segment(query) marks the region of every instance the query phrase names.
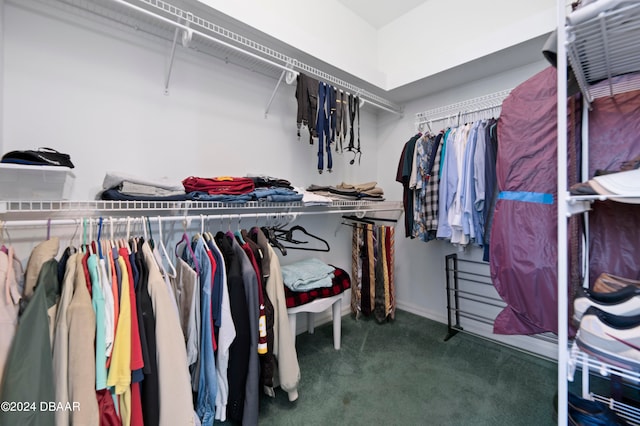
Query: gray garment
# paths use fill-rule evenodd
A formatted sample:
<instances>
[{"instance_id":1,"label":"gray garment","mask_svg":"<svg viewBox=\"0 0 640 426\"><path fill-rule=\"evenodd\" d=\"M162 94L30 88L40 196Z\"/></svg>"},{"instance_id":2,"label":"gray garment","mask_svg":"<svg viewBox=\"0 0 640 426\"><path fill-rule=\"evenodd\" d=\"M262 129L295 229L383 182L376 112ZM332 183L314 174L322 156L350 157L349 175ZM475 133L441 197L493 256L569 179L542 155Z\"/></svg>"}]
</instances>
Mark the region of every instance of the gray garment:
<instances>
[{"instance_id":1,"label":"gray garment","mask_svg":"<svg viewBox=\"0 0 640 426\"><path fill-rule=\"evenodd\" d=\"M251 262L237 241L234 238L232 244L235 256L241 261L243 283L246 297L250 327L250 333L251 343L249 351L249 359L247 379L245 389L245 400L243 414L243 425L258 425L259 395L259 377L258 340L259 302L257 276Z\"/></svg>"},{"instance_id":2,"label":"gray garment","mask_svg":"<svg viewBox=\"0 0 640 426\"><path fill-rule=\"evenodd\" d=\"M181 326L186 343L187 361L187 367L195 366L190 368L192 387L194 391L197 391L199 380L199 356L201 317L200 310L200 296L197 274L183 259L178 258L176 263L175 294Z\"/></svg>"}]
</instances>

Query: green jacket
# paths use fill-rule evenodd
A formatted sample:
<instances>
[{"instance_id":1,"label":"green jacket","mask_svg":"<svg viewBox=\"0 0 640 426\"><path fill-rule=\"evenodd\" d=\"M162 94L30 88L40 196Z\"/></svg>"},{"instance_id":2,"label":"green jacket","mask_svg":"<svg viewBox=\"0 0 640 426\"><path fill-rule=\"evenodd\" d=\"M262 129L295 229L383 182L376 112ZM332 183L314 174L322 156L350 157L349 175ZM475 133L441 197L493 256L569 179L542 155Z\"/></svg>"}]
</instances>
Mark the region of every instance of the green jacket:
<instances>
[{"instance_id":1,"label":"green jacket","mask_svg":"<svg viewBox=\"0 0 640 426\"><path fill-rule=\"evenodd\" d=\"M58 286L57 269L58 263L54 258L44 263L38 277L35 291L19 320L17 331L8 355L2 387L2 410L0 410L0 425L43 426L54 426L54 411L49 410L49 402L55 402L52 354L47 309L56 303L55 293Z\"/></svg>"}]
</instances>

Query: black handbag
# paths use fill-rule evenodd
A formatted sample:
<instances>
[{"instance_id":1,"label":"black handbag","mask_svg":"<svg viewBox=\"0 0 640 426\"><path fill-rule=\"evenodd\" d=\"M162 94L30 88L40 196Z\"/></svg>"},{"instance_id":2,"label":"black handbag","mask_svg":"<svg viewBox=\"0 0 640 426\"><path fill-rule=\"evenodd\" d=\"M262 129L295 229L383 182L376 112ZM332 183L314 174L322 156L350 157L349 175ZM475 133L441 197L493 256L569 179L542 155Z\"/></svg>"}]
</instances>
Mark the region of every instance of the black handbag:
<instances>
[{"instance_id":1,"label":"black handbag","mask_svg":"<svg viewBox=\"0 0 640 426\"><path fill-rule=\"evenodd\" d=\"M59 166L64 167L74 168L74 165L71 161L69 155L50 148L41 147L36 150L12 151L5 154L0 161L3 163L9 163L31 165Z\"/></svg>"}]
</instances>

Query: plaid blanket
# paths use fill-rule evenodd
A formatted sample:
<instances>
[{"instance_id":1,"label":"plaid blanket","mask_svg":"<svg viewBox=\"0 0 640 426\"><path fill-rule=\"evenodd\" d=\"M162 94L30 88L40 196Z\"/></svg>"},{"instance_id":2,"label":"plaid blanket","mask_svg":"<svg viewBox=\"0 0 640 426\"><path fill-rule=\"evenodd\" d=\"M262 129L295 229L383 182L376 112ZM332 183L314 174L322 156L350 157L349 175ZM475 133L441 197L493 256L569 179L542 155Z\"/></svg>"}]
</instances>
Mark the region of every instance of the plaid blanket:
<instances>
[{"instance_id":1,"label":"plaid blanket","mask_svg":"<svg viewBox=\"0 0 640 426\"><path fill-rule=\"evenodd\" d=\"M333 282L333 286L314 289L304 292L295 292L286 287L284 287L286 299L286 304L287 308L290 308L302 305L310 302L318 298L327 298L341 293L351 286L350 278L347 272L339 268L335 268Z\"/></svg>"}]
</instances>

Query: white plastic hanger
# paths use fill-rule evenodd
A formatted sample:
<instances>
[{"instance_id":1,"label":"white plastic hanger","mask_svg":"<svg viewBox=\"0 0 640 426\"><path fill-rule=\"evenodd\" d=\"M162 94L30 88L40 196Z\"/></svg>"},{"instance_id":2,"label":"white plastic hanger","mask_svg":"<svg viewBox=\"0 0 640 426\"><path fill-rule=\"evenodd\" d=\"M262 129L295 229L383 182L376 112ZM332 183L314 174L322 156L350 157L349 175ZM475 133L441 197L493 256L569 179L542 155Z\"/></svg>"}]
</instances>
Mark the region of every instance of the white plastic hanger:
<instances>
[{"instance_id":1,"label":"white plastic hanger","mask_svg":"<svg viewBox=\"0 0 640 426\"><path fill-rule=\"evenodd\" d=\"M160 253L164 258L171 272L170 276L174 277L178 274L169 256L167 251L163 240L162 227L162 220L160 216L158 216L158 221L159 239Z\"/></svg>"}]
</instances>

